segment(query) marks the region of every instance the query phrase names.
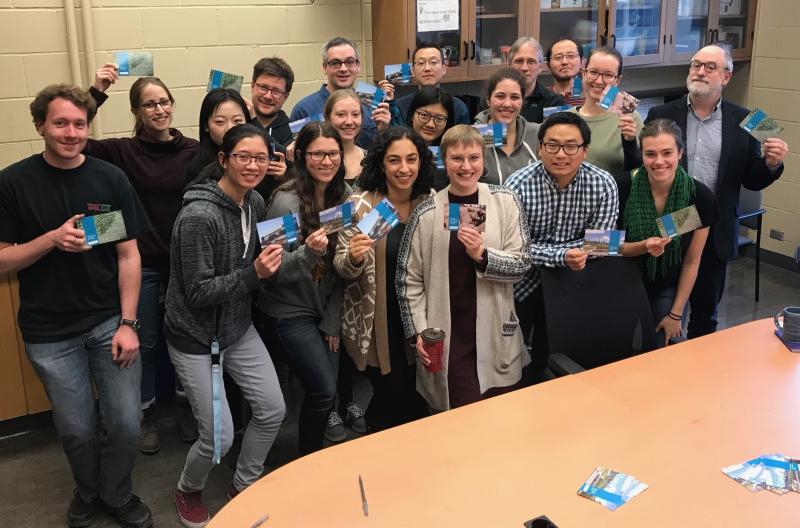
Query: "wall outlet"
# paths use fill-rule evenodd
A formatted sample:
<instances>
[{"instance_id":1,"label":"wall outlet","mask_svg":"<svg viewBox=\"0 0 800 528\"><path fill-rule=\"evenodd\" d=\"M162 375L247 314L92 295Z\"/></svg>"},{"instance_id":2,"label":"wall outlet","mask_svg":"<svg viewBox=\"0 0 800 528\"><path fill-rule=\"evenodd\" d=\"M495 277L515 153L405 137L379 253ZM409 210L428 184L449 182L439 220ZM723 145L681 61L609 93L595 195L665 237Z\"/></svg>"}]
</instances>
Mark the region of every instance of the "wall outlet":
<instances>
[{"instance_id":1,"label":"wall outlet","mask_svg":"<svg viewBox=\"0 0 800 528\"><path fill-rule=\"evenodd\" d=\"M781 231L774 229L770 229L770 230L769 234L770 238L781 241L785 240L784 239L784 233Z\"/></svg>"}]
</instances>

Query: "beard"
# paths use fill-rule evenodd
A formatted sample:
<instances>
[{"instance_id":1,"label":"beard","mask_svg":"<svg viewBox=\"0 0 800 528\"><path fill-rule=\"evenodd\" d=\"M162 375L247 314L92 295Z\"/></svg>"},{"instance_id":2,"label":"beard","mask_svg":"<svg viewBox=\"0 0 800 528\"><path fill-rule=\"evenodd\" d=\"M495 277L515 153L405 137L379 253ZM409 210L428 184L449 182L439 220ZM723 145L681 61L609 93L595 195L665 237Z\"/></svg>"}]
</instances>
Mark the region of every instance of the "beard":
<instances>
[{"instance_id":1,"label":"beard","mask_svg":"<svg viewBox=\"0 0 800 528\"><path fill-rule=\"evenodd\" d=\"M551 75L556 81L561 82L566 82L575 77L575 75L561 75L559 72L555 71L551 71Z\"/></svg>"},{"instance_id":2,"label":"beard","mask_svg":"<svg viewBox=\"0 0 800 528\"><path fill-rule=\"evenodd\" d=\"M714 90L710 83L706 81L696 80L687 79L686 85L687 89L691 95L698 97L706 97L713 94Z\"/></svg>"}]
</instances>

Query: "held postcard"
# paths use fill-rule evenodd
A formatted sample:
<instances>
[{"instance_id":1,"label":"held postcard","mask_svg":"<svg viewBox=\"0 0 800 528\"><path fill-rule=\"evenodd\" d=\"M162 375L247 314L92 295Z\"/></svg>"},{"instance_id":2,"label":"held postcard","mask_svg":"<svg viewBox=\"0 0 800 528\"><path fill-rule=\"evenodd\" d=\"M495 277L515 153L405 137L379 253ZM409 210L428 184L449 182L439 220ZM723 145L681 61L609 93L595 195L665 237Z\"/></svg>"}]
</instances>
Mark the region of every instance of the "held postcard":
<instances>
[{"instance_id":1,"label":"held postcard","mask_svg":"<svg viewBox=\"0 0 800 528\"><path fill-rule=\"evenodd\" d=\"M258 223L257 227L259 239L262 249L271 244L286 245L294 244L300 237L300 224L299 215L296 211L280 217L267 220Z\"/></svg>"},{"instance_id":2,"label":"held postcard","mask_svg":"<svg viewBox=\"0 0 800 528\"><path fill-rule=\"evenodd\" d=\"M75 228L84 230L87 245L92 246L118 241L127 238L126 228L123 216L121 211L113 211L90 216L86 216L76 221Z\"/></svg>"},{"instance_id":3,"label":"held postcard","mask_svg":"<svg viewBox=\"0 0 800 528\"><path fill-rule=\"evenodd\" d=\"M485 233L486 221L486 204L465 204L449 203L445 205L444 228L451 231L457 231L461 226L470 225L475 228L478 232Z\"/></svg>"}]
</instances>

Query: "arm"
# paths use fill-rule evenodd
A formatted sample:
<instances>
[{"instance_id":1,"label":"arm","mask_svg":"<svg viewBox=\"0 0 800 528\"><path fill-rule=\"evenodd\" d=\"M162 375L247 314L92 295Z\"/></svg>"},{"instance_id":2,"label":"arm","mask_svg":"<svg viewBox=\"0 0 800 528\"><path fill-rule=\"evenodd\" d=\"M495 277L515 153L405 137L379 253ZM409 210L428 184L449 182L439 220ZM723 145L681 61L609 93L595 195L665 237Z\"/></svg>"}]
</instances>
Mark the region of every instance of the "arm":
<instances>
[{"instance_id":1,"label":"arm","mask_svg":"<svg viewBox=\"0 0 800 528\"><path fill-rule=\"evenodd\" d=\"M518 282L524 277L531 265L531 257L525 249L529 247L526 220L516 194L509 192L509 200L503 200L504 220L504 225L500 226L504 230L502 238L504 247L498 249L487 248L488 262L485 272L478 271L478 277L501 282Z\"/></svg>"},{"instance_id":2,"label":"arm","mask_svg":"<svg viewBox=\"0 0 800 528\"><path fill-rule=\"evenodd\" d=\"M13 244L6 242L0 242L0 274L6 274L19 271L30 266L54 249L74 253L87 251L92 248L85 244L84 231L75 227L75 221L84 216L80 214L72 217L57 229L47 232L28 242L21 244Z\"/></svg>"},{"instance_id":3,"label":"arm","mask_svg":"<svg viewBox=\"0 0 800 528\"><path fill-rule=\"evenodd\" d=\"M620 116L619 124L621 135L624 162L623 169L629 171L637 168L642 165L642 159L640 147L638 141L638 134L642 131L643 125L641 115L635 111L633 113Z\"/></svg>"},{"instance_id":4,"label":"arm","mask_svg":"<svg viewBox=\"0 0 800 528\"><path fill-rule=\"evenodd\" d=\"M425 287L423 268L425 264L422 259L422 248L421 235L418 231L421 205L412 214L402 240L397 265L396 285L401 316L403 321L405 337L410 338L415 337L428 327L427 318L427 299Z\"/></svg>"},{"instance_id":5,"label":"arm","mask_svg":"<svg viewBox=\"0 0 800 528\"><path fill-rule=\"evenodd\" d=\"M367 235L361 234L357 229L349 228L340 232L338 238L336 251L333 262L336 271L346 280L354 280L361 276L365 268L367 257L366 253L372 246L372 242ZM366 247L366 251L362 250Z\"/></svg>"},{"instance_id":6,"label":"arm","mask_svg":"<svg viewBox=\"0 0 800 528\"><path fill-rule=\"evenodd\" d=\"M137 310L141 281L141 262L136 239L132 239L116 244L118 268L118 283L120 299L121 318L132 320L137 318ZM122 368L128 368L133 365L138 356L139 350L139 337L133 329L125 325L120 325L112 340L111 347L112 359Z\"/></svg>"},{"instance_id":7,"label":"arm","mask_svg":"<svg viewBox=\"0 0 800 528\"><path fill-rule=\"evenodd\" d=\"M325 335L335 337L341 336L341 308L344 290L343 281L337 276L336 283L326 299L323 315L318 327Z\"/></svg>"},{"instance_id":8,"label":"arm","mask_svg":"<svg viewBox=\"0 0 800 528\"><path fill-rule=\"evenodd\" d=\"M624 257L636 257L648 253L655 257L662 255L666 246L672 240L668 238L651 237L651 238L636 242L626 242L622 244L621 253Z\"/></svg>"},{"instance_id":9,"label":"arm","mask_svg":"<svg viewBox=\"0 0 800 528\"><path fill-rule=\"evenodd\" d=\"M747 166L743 174L742 185L749 190L758 191L767 187L780 177L784 169L783 160L788 152L788 147L785 142L777 138L768 138L763 145L765 156L762 158L762 146L754 137L748 137L748 145Z\"/></svg>"}]
</instances>

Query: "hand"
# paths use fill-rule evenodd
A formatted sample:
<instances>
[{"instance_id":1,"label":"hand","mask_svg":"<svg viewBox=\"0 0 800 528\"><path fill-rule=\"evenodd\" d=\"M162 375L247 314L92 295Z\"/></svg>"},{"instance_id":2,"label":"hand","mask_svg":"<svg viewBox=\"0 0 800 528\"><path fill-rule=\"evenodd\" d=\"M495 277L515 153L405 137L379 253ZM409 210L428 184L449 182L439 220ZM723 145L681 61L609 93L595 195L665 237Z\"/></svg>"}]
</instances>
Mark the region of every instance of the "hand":
<instances>
[{"instance_id":1,"label":"hand","mask_svg":"<svg viewBox=\"0 0 800 528\"><path fill-rule=\"evenodd\" d=\"M682 330L681 321L672 319L667 314L656 327L656 332L663 330L665 338L664 346L668 346L670 338L677 337L682 335Z\"/></svg>"},{"instance_id":2,"label":"hand","mask_svg":"<svg viewBox=\"0 0 800 528\"><path fill-rule=\"evenodd\" d=\"M138 336L132 328L126 325L121 325L112 339L111 348L112 360L121 368L128 368L133 365L138 356L139 350L139 341Z\"/></svg>"},{"instance_id":3,"label":"hand","mask_svg":"<svg viewBox=\"0 0 800 528\"><path fill-rule=\"evenodd\" d=\"M264 248L254 261L254 265L258 278L263 280L274 274L279 268L281 264L283 249L281 245L271 244Z\"/></svg>"},{"instance_id":4,"label":"hand","mask_svg":"<svg viewBox=\"0 0 800 528\"><path fill-rule=\"evenodd\" d=\"M420 361L423 365L427 367L431 364L430 358L425 350L423 345L423 341L421 335L417 335L416 344L415 346L417 355Z\"/></svg>"},{"instance_id":5,"label":"hand","mask_svg":"<svg viewBox=\"0 0 800 528\"><path fill-rule=\"evenodd\" d=\"M655 257L659 257L664 253L666 245L667 245L671 242L670 238L651 237L645 240L645 246L647 251L651 256Z\"/></svg>"},{"instance_id":6,"label":"hand","mask_svg":"<svg viewBox=\"0 0 800 528\"><path fill-rule=\"evenodd\" d=\"M324 229L320 228L312 233L306 238L305 243L314 253L320 256L325 254L327 248L328 240Z\"/></svg>"},{"instance_id":7,"label":"hand","mask_svg":"<svg viewBox=\"0 0 800 528\"><path fill-rule=\"evenodd\" d=\"M573 248L566 251L565 255L566 265L573 271L579 271L585 268L588 255L588 252L578 248Z\"/></svg>"},{"instance_id":8,"label":"hand","mask_svg":"<svg viewBox=\"0 0 800 528\"><path fill-rule=\"evenodd\" d=\"M83 213L73 216L57 229L50 232L50 237L53 247L66 252L75 253L86 252L92 247L86 244L85 235L84 231L75 227L76 221L84 217Z\"/></svg>"},{"instance_id":9,"label":"hand","mask_svg":"<svg viewBox=\"0 0 800 528\"><path fill-rule=\"evenodd\" d=\"M462 225L458 230L457 235L457 239L465 246L467 254L476 262L480 262L482 258L485 247L482 243L482 234L476 230L473 226L467 225Z\"/></svg>"},{"instance_id":10,"label":"hand","mask_svg":"<svg viewBox=\"0 0 800 528\"><path fill-rule=\"evenodd\" d=\"M266 174L275 178L282 178L285 174L287 170L286 157L283 153L276 151L274 153L276 160L270 160Z\"/></svg>"},{"instance_id":11,"label":"hand","mask_svg":"<svg viewBox=\"0 0 800 528\"><path fill-rule=\"evenodd\" d=\"M629 114L619 116L619 128L624 139L628 140L628 141L636 139L636 125L633 117Z\"/></svg>"},{"instance_id":12,"label":"hand","mask_svg":"<svg viewBox=\"0 0 800 528\"><path fill-rule=\"evenodd\" d=\"M777 167L784 159L788 152L788 146L786 142L778 138L768 138L763 145L763 149L766 165L772 168Z\"/></svg>"},{"instance_id":13,"label":"hand","mask_svg":"<svg viewBox=\"0 0 800 528\"><path fill-rule=\"evenodd\" d=\"M101 92L106 92L109 87L119 79L118 68L114 63L105 63L103 66L96 70L95 75L95 80L93 86L96 89Z\"/></svg>"},{"instance_id":14,"label":"hand","mask_svg":"<svg viewBox=\"0 0 800 528\"><path fill-rule=\"evenodd\" d=\"M373 121L374 121L379 132L381 132L385 130L389 127L391 119L391 112L389 108L389 103L383 102L379 104L377 109L373 110L371 116Z\"/></svg>"},{"instance_id":15,"label":"hand","mask_svg":"<svg viewBox=\"0 0 800 528\"><path fill-rule=\"evenodd\" d=\"M323 334L323 337L327 344L330 351L335 353L339 351L340 337L338 336L331 336Z\"/></svg>"},{"instance_id":16,"label":"hand","mask_svg":"<svg viewBox=\"0 0 800 528\"><path fill-rule=\"evenodd\" d=\"M295 141L292 141L287 147L286 157L290 162L294 162L295 160Z\"/></svg>"},{"instance_id":17,"label":"hand","mask_svg":"<svg viewBox=\"0 0 800 528\"><path fill-rule=\"evenodd\" d=\"M350 239L349 248L349 258L352 264L359 265L363 262L366 255L372 247L374 242L367 234L360 233L355 235Z\"/></svg>"},{"instance_id":18,"label":"hand","mask_svg":"<svg viewBox=\"0 0 800 528\"><path fill-rule=\"evenodd\" d=\"M244 101L246 105L250 118L250 120L254 119L256 116L255 110L253 105L252 100L246 97L242 96L242 98Z\"/></svg>"},{"instance_id":19,"label":"hand","mask_svg":"<svg viewBox=\"0 0 800 528\"><path fill-rule=\"evenodd\" d=\"M390 82L386 80L382 80L378 82L378 87L382 89L385 94L385 101L390 101L394 99L394 95L395 89L394 85Z\"/></svg>"}]
</instances>

